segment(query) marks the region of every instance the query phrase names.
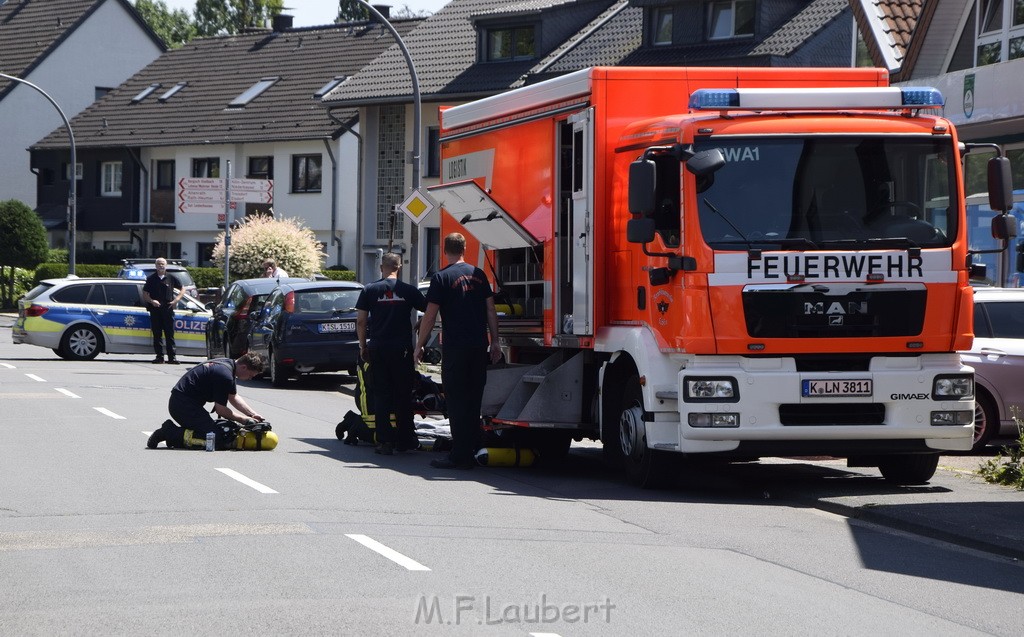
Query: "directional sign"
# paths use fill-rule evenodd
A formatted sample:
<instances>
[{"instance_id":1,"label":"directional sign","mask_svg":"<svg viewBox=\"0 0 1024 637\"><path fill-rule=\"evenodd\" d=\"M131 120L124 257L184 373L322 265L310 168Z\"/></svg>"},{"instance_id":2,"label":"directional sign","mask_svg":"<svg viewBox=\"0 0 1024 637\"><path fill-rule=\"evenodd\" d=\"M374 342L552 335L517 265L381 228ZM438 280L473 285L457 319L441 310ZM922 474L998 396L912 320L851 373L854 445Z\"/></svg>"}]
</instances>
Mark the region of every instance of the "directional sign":
<instances>
[{"instance_id":1,"label":"directional sign","mask_svg":"<svg viewBox=\"0 0 1024 637\"><path fill-rule=\"evenodd\" d=\"M223 213L225 208L227 180L218 178L181 178L178 183L179 211L183 213ZM239 178L230 180L230 193L232 202L261 203L268 204L273 202L273 180L268 180Z\"/></svg>"},{"instance_id":2,"label":"directional sign","mask_svg":"<svg viewBox=\"0 0 1024 637\"><path fill-rule=\"evenodd\" d=\"M230 188L232 200L250 203L273 203L273 180L251 179L239 178L230 180Z\"/></svg>"},{"instance_id":3,"label":"directional sign","mask_svg":"<svg viewBox=\"0 0 1024 637\"><path fill-rule=\"evenodd\" d=\"M432 198L427 194L425 190L416 189L398 206L410 219L413 223L418 225L427 215L437 207Z\"/></svg>"}]
</instances>

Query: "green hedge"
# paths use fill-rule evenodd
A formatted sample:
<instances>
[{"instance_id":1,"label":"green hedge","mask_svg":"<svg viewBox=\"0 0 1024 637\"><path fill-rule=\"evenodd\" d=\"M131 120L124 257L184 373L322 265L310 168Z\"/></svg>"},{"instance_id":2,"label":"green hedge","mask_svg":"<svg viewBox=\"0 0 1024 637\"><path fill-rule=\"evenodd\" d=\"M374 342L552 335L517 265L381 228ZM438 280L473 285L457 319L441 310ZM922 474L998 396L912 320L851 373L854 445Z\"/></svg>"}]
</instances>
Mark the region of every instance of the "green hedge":
<instances>
[{"instance_id":1,"label":"green hedge","mask_svg":"<svg viewBox=\"0 0 1024 637\"><path fill-rule=\"evenodd\" d=\"M123 266L119 265L93 264L76 264L76 276L81 278L94 277L116 277ZM70 269L67 263L43 263L36 267L34 281L37 284L40 280L55 278L66 278Z\"/></svg>"},{"instance_id":2,"label":"green hedge","mask_svg":"<svg viewBox=\"0 0 1024 637\"><path fill-rule=\"evenodd\" d=\"M326 270L322 272L322 274L332 280L339 281L356 281L355 271L349 270Z\"/></svg>"}]
</instances>

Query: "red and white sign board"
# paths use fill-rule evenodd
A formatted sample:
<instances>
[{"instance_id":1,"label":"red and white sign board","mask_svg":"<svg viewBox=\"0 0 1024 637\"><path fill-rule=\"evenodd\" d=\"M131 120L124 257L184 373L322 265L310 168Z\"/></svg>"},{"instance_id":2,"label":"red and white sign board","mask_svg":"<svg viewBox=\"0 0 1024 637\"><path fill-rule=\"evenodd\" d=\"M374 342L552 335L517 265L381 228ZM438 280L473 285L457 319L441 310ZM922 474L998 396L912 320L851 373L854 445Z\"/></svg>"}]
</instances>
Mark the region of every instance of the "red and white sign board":
<instances>
[{"instance_id":1,"label":"red and white sign board","mask_svg":"<svg viewBox=\"0 0 1024 637\"><path fill-rule=\"evenodd\" d=\"M226 200L226 180L218 178L181 178L178 184L178 208L181 213L224 213ZM273 202L273 180L245 179L230 179L231 202L262 203L268 204Z\"/></svg>"}]
</instances>

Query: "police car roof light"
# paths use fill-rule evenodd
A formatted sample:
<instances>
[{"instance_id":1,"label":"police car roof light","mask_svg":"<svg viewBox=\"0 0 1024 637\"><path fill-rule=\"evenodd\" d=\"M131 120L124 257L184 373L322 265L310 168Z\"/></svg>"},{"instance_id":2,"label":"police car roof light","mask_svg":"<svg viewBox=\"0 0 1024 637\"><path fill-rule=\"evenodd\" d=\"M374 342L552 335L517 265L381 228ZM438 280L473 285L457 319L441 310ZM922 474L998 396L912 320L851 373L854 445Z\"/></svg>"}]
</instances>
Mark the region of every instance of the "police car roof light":
<instances>
[{"instance_id":1,"label":"police car roof light","mask_svg":"<svg viewBox=\"0 0 1024 637\"><path fill-rule=\"evenodd\" d=\"M698 89L691 94L689 104L690 110L813 110L935 108L945 105L943 97L937 89L929 87L830 87L826 88L784 88L766 89L750 88L728 89Z\"/></svg>"}]
</instances>

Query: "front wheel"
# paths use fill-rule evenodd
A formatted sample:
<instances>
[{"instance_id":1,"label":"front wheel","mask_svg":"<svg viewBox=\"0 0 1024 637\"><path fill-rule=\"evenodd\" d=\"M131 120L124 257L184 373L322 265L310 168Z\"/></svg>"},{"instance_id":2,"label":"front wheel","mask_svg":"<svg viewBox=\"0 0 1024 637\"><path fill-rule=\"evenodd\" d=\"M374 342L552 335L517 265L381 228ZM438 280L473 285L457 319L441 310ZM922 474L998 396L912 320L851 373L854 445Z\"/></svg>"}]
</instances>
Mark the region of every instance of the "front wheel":
<instances>
[{"instance_id":1,"label":"front wheel","mask_svg":"<svg viewBox=\"0 0 1024 637\"><path fill-rule=\"evenodd\" d=\"M886 481L899 485L908 486L925 485L934 475L938 465L939 453L924 453L922 454L898 454L887 456L880 460L878 468Z\"/></svg>"},{"instance_id":2,"label":"front wheel","mask_svg":"<svg viewBox=\"0 0 1024 637\"><path fill-rule=\"evenodd\" d=\"M67 360L76 360L81 361L94 359L102 349L102 337L95 327L88 325L76 325L69 329L62 337L58 353Z\"/></svg>"},{"instance_id":3,"label":"front wheel","mask_svg":"<svg viewBox=\"0 0 1024 637\"><path fill-rule=\"evenodd\" d=\"M671 471L672 458L670 453L649 448L646 435L646 425L643 419L645 413L641 388L638 375L634 375L627 379L622 391L623 398L618 421L618 452L623 460L627 481L644 489L662 488L668 485Z\"/></svg>"}]
</instances>

